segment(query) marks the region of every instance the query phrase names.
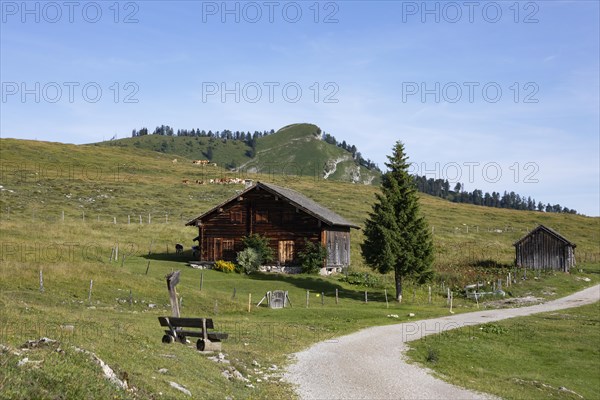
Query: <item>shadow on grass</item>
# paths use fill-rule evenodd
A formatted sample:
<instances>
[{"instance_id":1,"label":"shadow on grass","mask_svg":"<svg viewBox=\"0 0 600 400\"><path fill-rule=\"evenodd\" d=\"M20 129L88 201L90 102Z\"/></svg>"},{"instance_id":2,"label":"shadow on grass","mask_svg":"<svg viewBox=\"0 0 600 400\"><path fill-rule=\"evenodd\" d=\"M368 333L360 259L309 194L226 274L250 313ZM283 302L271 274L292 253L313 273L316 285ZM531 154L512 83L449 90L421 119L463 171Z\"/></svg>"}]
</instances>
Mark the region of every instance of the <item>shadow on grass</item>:
<instances>
[{"instance_id":1,"label":"shadow on grass","mask_svg":"<svg viewBox=\"0 0 600 400\"><path fill-rule=\"evenodd\" d=\"M193 256L191 251L185 251L182 253L178 254L174 252L165 253L165 252L160 253L156 253L146 254L141 257L149 260L166 261L183 262L187 263L187 262L195 260Z\"/></svg>"},{"instance_id":2,"label":"shadow on grass","mask_svg":"<svg viewBox=\"0 0 600 400\"><path fill-rule=\"evenodd\" d=\"M314 276L304 275L293 275L270 273L256 273L248 276L253 280L280 282L285 282L298 288L308 290L313 293L323 293L328 298L334 298L336 289L338 289L338 297L341 299L348 299L365 302L365 289L358 288L354 289L348 289L343 287L335 282ZM385 297L383 291L371 289L366 289L368 292L368 301L381 301L385 302ZM391 301L393 299L388 295L388 300Z\"/></svg>"}]
</instances>

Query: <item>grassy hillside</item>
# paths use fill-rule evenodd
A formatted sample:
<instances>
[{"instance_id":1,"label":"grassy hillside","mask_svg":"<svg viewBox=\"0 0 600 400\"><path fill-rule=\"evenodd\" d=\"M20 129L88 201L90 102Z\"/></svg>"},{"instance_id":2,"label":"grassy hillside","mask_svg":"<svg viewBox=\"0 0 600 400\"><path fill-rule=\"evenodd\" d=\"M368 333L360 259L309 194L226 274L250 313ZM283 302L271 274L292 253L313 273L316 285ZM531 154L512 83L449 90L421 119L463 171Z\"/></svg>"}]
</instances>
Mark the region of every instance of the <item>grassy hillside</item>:
<instances>
[{"instance_id":1,"label":"grassy hillside","mask_svg":"<svg viewBox=\"0 0 600 400\"><path fill-rule=\"evenodd\" d=\"M316 342L365 327L406 320L410 311L419 318L448 314L441 284L457 288L466 281L503 274L507 270L481 267L490 260L497 264L512 263L512 242L539 223L552 227L576 243L581 274L554 274L519 282L509 289L512 295L528 294L550 298L593 284L599 280L599 218L493 209L452 203L421 194L421 204L434 233L437 273L432 304L427 303L427 288L408 284L404 304L386 304L384 294L393 288L391 276L374 275L375 285L349 285L337 277L253 275L247 276L191 269L185 265L196 230L182 223L242 189L241 185L185 185L181 182L237 175L220 167L199 167L187 162L172 163L173 156L142 149L87 145L83 146L6 139L0 141L1 170L0 183L0 232L2 236L0 272L0 345L0 398L69 398L92 397L137 398L188 398L169 384L173 381L188 388L196 398L289 398L292 390L279 382L278 375L289 354ZM162 345L157 316L170 314L164 276L173 270L183 271L178 291L183 298L182 315L213 317L220 328L232 335L223 347L230 364L218 364L182 344ZM363 224L377 187L274 173L257 178L296 189L358 224ZM267 290L288 290L294 307L282 310L247 309L249 293L255 305ZM100 368L75 347L95 353L137 392L122 392L102 377ZM361 231L352 231L352 272L368 272L360 256ZM27 352L17 348L26 341L44 336L61 341L57 344ZM225 379L221 371L234 365L250 382ZM456 296L456 312L475 310L476 304ZM183 256L172 254L177 241L187 245ZM117 241L120 249L118 261L108 261ZM44 292L39 291L39 270L43 270ZM336 288L341 298L337 305L333 298ZM364 290L368 290L369 303L364 304ZM311 305L304 307L308 290ZM90 279L94 286L89 299Z\"/></svg>"},{"instance_id":2,"label":"grassy hillside","mask_svg":"<svg viewBox=\"0 0 600 400\"><path fill-rule=\"evenodd\" d=\"M350 182L363 183L378 183L380 174L361 166L354 160L349 152L320 140L320 129L314 124L293 124L282 128L273 134L259 138L257 142L255 156L250 158L251 148L242 141L200 137L184 137L152 135L122 139L100 143L96 145L123 147L150 150L176 156L185 157L185 162L196 159L207 159L210 147L212 152L211 161L230 170L235 170L240 174L252 174L257 173L298 175Z\"/></svg>"}]
</instances>

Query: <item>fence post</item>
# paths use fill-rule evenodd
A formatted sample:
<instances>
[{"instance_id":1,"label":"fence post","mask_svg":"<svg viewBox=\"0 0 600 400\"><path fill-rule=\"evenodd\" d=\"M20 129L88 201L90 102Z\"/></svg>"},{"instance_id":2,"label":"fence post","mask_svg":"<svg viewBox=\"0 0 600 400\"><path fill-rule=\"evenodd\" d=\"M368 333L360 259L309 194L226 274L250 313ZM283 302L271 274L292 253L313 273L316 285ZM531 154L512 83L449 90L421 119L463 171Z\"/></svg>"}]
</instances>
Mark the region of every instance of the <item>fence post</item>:
<instances>
[{"instance_id":1,"label":"fence post","mask_svg":"<svg viewBox=\"0 0 600 400\"><path fill-rule=\"evenodd\" d=\"M248 312L251 312L251 293L249 293L248 300Z\"/></svg>"},{"instance_id":2,"label":"fence post","mask_svg":"<svg viewBox=\"0 0 600 400\"><path fill-rule=\"evenodd\" d=\"M432 291L431 286L428 286L428 303L431 304L432 298L431 299Z\"/></svg>"},{"instance_id":3,"label":"fence post","mask_svg":"<svg viewBox=\"0 0 600 400\"><path fill-rule=\"evenodd\" d=\"M146 270L145 275L147 275L149 270L150 264L150 259L147 264L147 266Z\"/></svg>"},{"instance_id":4,"label":"fence post","mask_svg":"<svg viewBox=\"0 0 600 400\"><path fill-rule=\"evenodd\" d=\"M88 297L88 303L91 303L92 290L93 286L93 280L90 280L89 292Z\"/></svg>"},{"instance_id":5,"label":"fence post","mask_svg":"<svg viewBox=\"0 0 600 400\"><path fill-rule=\"evenodd\" d=\"M365 303L368 303L368 297L367 290L365 290L364 295L365 299Z\"/></svg>"},{"instance_id":6,"label":"fence post","mask_svg":"<svg viewBox=\"0 0 600 400\"><path fill-rule=\"evenodd\" d=\"M323 307L324 304L324 292L321 292L321 303Z\"/></svg>"},{"instance_id":7,"label":"fence post","mask_svg":"<svg viewBox=\"0 0 600 400\"><path fill-rule=\"evenodd\" d=\"M384 289L386 304L386 308L389 308L388 297L387 293L387 289Z\"/></svg>"},{"instance_id":8,"label":"fence post","mask_svg":"<svg viewBox=\"0 0 600 400\"><path fill-rule=\"evenodd\" d=\"M40 268L39 275L39 289L42 294L44 291L43 276L43 272Z\"/></svg>"},{"instance_id":9,"label":"fence post","mask_svg":"<svg viewBox=\"0 0 600 400\"><path fill-rule=\"evenodd\" d=\"M335 291L336 301L336 306L338 303L338 291L337 287Z\"/></svg>"},{"instance_id":10,"label":"fence post","mask_svg":"<svg viewBox=\"0 0 600 400\"><path fill-rule=\"evenodd\" d=\"M306 308L310 307L309 306L309 290L307 290L306 293Z\"/></svg>"},{"instance_id":11,"label":"fence post","mask_svg":"<svg viewBox=\"0 0 600 400\"><path fill-rule=\"evenodd\" d=\"M203 287L203 272L201 272L200 283L200 291L202 291Z\"/></svg>"}]
</instances>

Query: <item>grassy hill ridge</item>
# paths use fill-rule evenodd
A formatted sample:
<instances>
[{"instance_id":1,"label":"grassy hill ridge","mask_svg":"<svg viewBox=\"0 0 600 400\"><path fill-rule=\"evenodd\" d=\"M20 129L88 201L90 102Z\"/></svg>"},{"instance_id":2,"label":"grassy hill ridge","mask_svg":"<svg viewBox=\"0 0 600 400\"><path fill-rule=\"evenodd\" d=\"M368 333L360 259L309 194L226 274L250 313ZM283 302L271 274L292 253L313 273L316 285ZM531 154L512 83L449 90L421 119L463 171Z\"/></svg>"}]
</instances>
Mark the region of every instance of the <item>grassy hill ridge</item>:
<instances>
[{"instance_id":1,"label":"grassy hill ridge","mask_svg":"<svg viewBox=\"0 0 600 400\"><path fill-rule=\"evenodd\" d=\"M327 179L369 184L378 182L380 175L379 171L369 170L352 158L350 153L336 146L322 141L320 128L313 124L302 123L288 125L269 135L257 139L255 154L252 158L252 149L245 141L203 137L189 137L148 135L96 143L96 145L144 149L184 157L189 161L195 159L208 159L210 154L210 160L228 169L256 173L270 174L274 171L286 171L290 174L323 177Z\"/></svg>"}]
</instances>

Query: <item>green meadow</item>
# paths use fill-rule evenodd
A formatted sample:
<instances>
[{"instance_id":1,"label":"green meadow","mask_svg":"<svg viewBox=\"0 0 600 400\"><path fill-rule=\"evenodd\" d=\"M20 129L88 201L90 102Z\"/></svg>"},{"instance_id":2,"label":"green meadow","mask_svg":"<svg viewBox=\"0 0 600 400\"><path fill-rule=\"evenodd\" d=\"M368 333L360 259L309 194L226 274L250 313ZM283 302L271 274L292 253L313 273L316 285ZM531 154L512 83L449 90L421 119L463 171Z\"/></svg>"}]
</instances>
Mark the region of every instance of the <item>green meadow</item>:
<instances>
[{"instance_id":1,"label":"green meadow","mask_svg":"<svg viewBox=\"0 0 600 400\"><path fill-rule=\"evenodd\" d=\"M599 218L497 209L451 203L428 195L421 195L422 210L433 230L436 278L429 285L406 284L403 304L386 303L386 292L393 296L393 276L374 273L365 265L360 255L361 231L352 231L352 263L348 272L355 284L345 282L344 275L324 277L310 275L230 274L187 267L196 230L184 223L244 188L240 185L202 185L194 183L220 177L236 177L267 181L297 190L362 226L378 187L325 180L315 176L299 176L274 170L269 174L233 173L221 168L191 165L192 158L176 157L140 148L85 146L5 139L0 140L2 169L0 199L1 262L0 267L0 390L0 398L189 398L169 384L174 381L188 389L195 398L292 398L292 388L279 381L290 354L319 341L328 340L370 326L395 323L409 319L447 315L446 288L454 291L454 312L474 311L477 305L459 294L464 284L505 279L509 272L518 279L505 290L509 296L533 296L550 299L582 289L600 281ZM195 350L194 343L163 345L157 317L171 313L164 275L180 269L182 282L176 287L182 300L182 316L213 317L218 329L231 334L223 344L223 352L230 364L218 363ZM577 244L578 267L571 274L551 273L521 279L524 271L514 271L512 243L539 224L550 226ZM96 354L133 388L124 392L102 377L101 369L76 347ZM293 307L277 310L255 306L268 290L288 290ZM573 324L574 318L563 318L574 334L555 333L564 341L573 341L588 333L586 324ZM28 351L18 349L24 342L45 336L57 340L59 344ZM226 379L221 373L234 366L248 381ZM507 374L503 385L514 387L517 398L521 386L534 385L513 380ZM185 243L184 255L174 255L174 243ZM586 397L589 392L576 385L562 384ZM440 348L440 367L449 358ZM547 332L539 329L536 334L541 341ZM574 350L567 346L563 350L568 358ZM521 378L524 382L542 381L533 377ZM119 256L110 257L118 243ZM428 297L428 286L433 287L431 303ZM40 270L44 291L40 291ZM26 356L30 362L18 365Z\"/></svg>"}]
</instances>

